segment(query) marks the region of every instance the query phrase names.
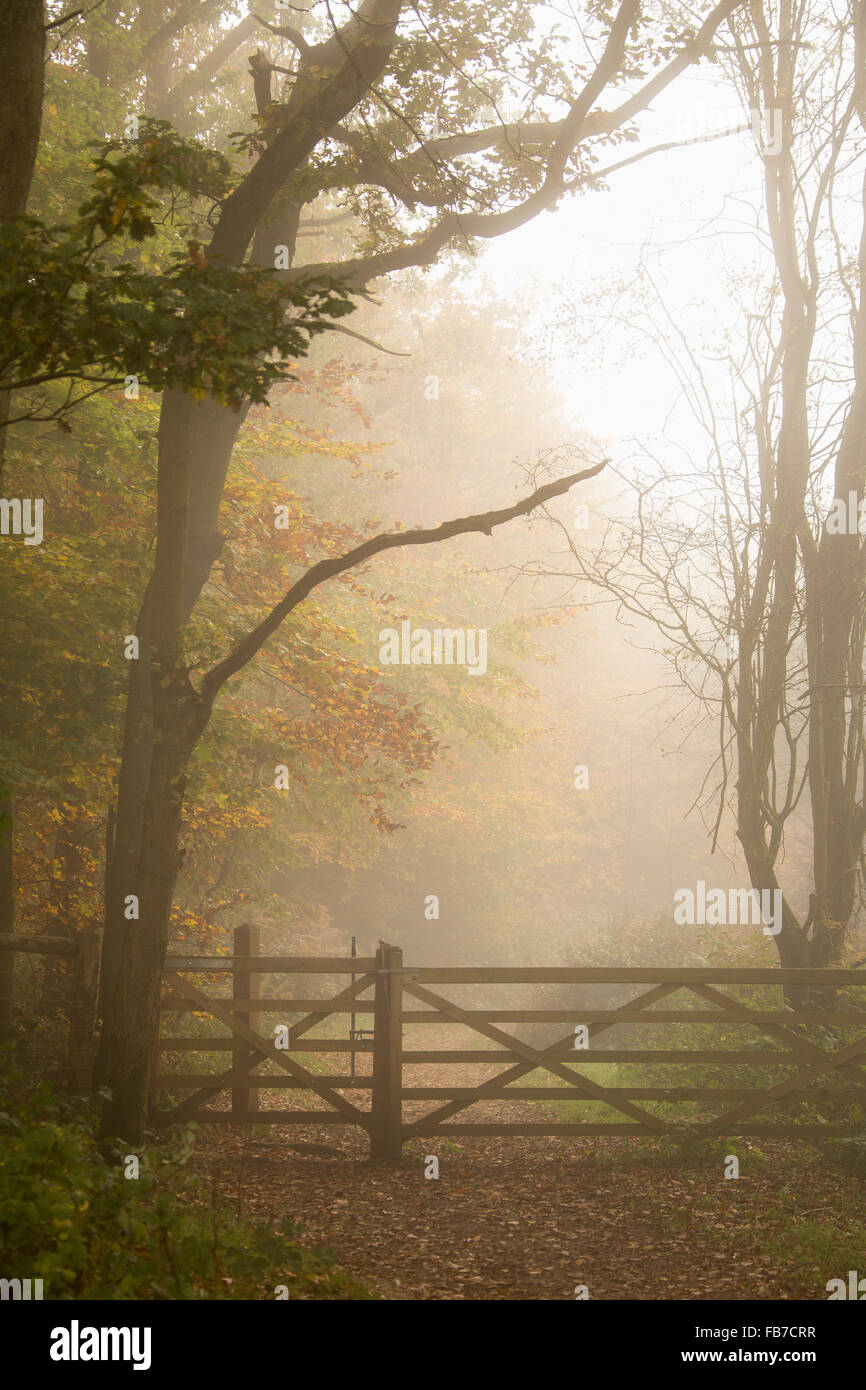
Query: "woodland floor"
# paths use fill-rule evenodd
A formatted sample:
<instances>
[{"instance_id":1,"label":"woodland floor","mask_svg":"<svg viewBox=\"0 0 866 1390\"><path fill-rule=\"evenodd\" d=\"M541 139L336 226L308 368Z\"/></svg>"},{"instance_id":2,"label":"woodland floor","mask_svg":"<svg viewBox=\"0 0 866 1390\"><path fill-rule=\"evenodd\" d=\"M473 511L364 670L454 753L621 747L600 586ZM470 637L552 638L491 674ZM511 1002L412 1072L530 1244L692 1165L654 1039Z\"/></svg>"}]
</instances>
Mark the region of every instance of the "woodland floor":
<instances>
[{"instance_id":1,"label":"woodland floor","mask_svg":"<svg viewBox=\"0 0 866 1390\"><path fill-rule=\"evenodd\" d=\"M826 1166L820 1154L809 1145L760 1140L761 1162L750 1163L748 1148L740 1147L740 1178L724 1180L721 1161L693 1168L641 1157L640 1141L619 1138L462 1136L407 1142L401 1162L369 1163L367 1136L357 1128L260 1126L245 1134L224 1126L201 1126L199 1158L213 1190L242 1215L274 1222L289 1218L303 1242L332 1250L339 1267L387 1300L573 1300L576 1285L587 1285L590 1298L655 1300L826 1299L825 1281L846 1270L810 1268L797 1259L789 1233L793 1219L823 1223L862 1208L860 1180ZM458 1118L526 1122L561 1118L537 1105L497 1102ZM472 1084L471 1068L444 1076L428 1065L422 1084ZM424 1154L439 1156L440 1179L424 1179ZM288 1092L268 1093L264 1107L282 1108ZM297 1151L304 1144L322 1146L318 1152Z\"/></svg>"}]
</instances>

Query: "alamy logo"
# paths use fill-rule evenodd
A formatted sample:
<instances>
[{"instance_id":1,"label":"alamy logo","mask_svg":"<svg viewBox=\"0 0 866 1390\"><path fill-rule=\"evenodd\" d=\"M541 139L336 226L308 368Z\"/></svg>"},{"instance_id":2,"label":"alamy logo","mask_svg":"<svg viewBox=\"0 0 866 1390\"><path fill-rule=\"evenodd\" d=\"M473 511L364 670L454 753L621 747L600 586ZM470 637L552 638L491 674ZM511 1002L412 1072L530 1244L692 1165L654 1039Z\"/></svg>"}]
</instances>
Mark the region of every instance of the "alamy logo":
<instances>
[{"instance_id":1,"label":"alamy logo","mask_svg":"<svg viewBox=\"0 0 866 1390\"><path fill-rule=\"evenodd\" d=\"M857 1270L849 1270L847 1288L844 1280L839 1277L830 1279L825 1286L829 1293L828 1301L837 1300L866 1300L866 1278L859 1278Z\"/></svg>"},{"instance_id":2,"label":"alamy logo","mask_svg":"<svg viewBox=\"0 0 866 1390\"><path fill-rule=\"evenodd\" d=\"M753 108L750 113L751 125L753 136L762 155L778 156L781 152L783 147L783 134L782 113L781 109L773 109L763 113Z\"/></svg>"},{"instance_id":3,"label":"alamy logo","mask_svg":"<svg viewBox=\"0 0 866 1390\"><path fill-rule=\"evenodd\" d=\"M151 1329L135 1327L80 1327L78 1320L72 1320L70 1327L55 1327L51 1333L50 1358L57 1361L132 1361L134 1370L148 1370L151 1365Z\"/></svg>"},{"instance_id":4,"label":"alamy logo","mask_svg":"<svg viewBox=\"0 0 866 1390\"><path fill-rule=\"evenodd\" d=\"M452 628L438 629L412 628L410 621L403 619L399 633L395 628L382 629L379 634L379 664L428 665L465 665L469 675L483 675L487 669L487 630Z\"/></svg>"},{"instance_id":5,"label":"alamy logo","mask_svg":"<svg viewBox=\"0 0 866 1390\"><path fill-rule=\"evenodd\" d=\"M841 498L834 498L826 520L826 530L828 535L866 535L866 498L858 499L856 492L852 490L848 492L847 502Z\"/></svg>"},{"instance_id":6,"label":"alamy logo","mask_svg":"<svg viewBox=\"0 0 866 1390\"><path fill-rule=\"evenodd\" d=\"M782 890L732 889L727 893L722 889L707 889L704 881L698 881L695 893L690 889L678 889L674 894L674 922L679 925L757 925L763 922L763 934L777 936L782 926Z\"/></svg>"},{"instance_id":7,"label":"alamy logo","mask_svg":"<svg viewBox=\"0 0 866 1390\"><path fill-rule=\"evenodd\" d=\"M23 535L25 545L39 545L43 539L43 521L44 499L12 499L0 498L0 535L5 536L13 535L18 536Z\"/></svg>"},{"instance_id":8,"label":"alamy logo","mask_svg":"<svg viewBox=\"0 0 866 1390\"><path fill-rule=\"evenodd\" d=\"M32 1280L28 1278L23 1280L16 1278L10 1279L0 1278L0 1300L43 1300L43 1280L39 1278Z\"/></svg>"}]
</instances>

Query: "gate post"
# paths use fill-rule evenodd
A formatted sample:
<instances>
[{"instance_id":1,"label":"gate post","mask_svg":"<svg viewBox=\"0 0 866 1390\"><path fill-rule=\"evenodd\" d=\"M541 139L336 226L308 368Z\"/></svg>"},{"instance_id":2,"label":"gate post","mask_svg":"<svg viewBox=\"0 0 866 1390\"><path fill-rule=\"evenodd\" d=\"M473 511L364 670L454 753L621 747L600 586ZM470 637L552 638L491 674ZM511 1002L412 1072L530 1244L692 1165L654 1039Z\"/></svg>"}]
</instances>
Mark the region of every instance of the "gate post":
<instances>
[{"instance_id":1,"label":"gate post","mask_svg":"<svg viewBox=\"0 0 866 1390\"><path fill-rule=\"evenodd\" d=\"M377 950L374 1013L374 1030L371 1134L371 1156L373 1160L400 1159L402 1152L402 949L382 942Z\"/></svg>"},{"instance_id":2,"label":"gate post","mask_svg":"<svg viewBox=\"0 0 866 1390\"><path fill-rule=\"evenodd\" d=\"M259 1107L259 1091L244 1084L243 1087L233 1088L231 1094L231 1107L234 1121L240 1122ZM233 955L238 956L258 956L260 951L260 929L254 926L243 925L236 928L233 935ZM252 971L239 971L235 969L233 973L233 1000L259 998L260 974ZM242 1042L232 1050L232 1071L243 1072L250 1055L249 1044ZM250 1024L252 1016L243 1010L236 1015L243 1023Z\"/></svg>"}]
</instances>

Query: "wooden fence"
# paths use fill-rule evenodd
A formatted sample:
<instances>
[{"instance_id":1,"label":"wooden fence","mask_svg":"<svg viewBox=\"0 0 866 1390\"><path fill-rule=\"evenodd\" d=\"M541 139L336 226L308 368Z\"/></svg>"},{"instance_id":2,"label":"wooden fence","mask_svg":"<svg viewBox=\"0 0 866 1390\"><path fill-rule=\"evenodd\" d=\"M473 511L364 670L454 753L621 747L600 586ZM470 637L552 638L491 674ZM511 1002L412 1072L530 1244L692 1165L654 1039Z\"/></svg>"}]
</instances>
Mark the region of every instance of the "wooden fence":
<instances>
[{"instance_id":1,"label":"wooden fence","mask_svg":"<svg viewBox=\"0 0 866 1390\"><path fill-rule=\"evenodd\" d=\"M255 928L238 928L233 957L170 957L167 963L163 1012L213 1017L229 1031L223 1035L161 1037L153 1063L152 1090L193 1092L167 1109L153 1109L152 1119L163 1125L195 1117L198 1122L353 1125L369 1133L373 1158L398 1158L406 1139L464 1135L657 1135L682 1131L685 1123L696 1134L815 1137L848 1136L858 1128L850 1119L817 1121L814 1114L834 1116L839 1106L866 1105L866 1006L837 996L866 986L866 971L639 967L404 967L401 949L382 943L375 957L261 957ZM571 988L638 986L635 996L616 1007L483 1008L445 996L441 988L496 985ZM755 1067L762 1071L755 1084L602 1086L585 1073L602 1063L627 1066L736 1069L737 1079ZM454 1119L477 1104L507 1101L566 1101L614 1110L616 1117L563 1122ZM613 1027L720 1028L723 1047L611 1048L596 1042ZM264 997L257 986L262 975L336 977L336 992L323 999L301 993ZM404 1034L424 1024L469 1030L483 1046L424 1049L404 1046ZM231 1052L231 1067L221 1072L160 1072L161 1053ZM405 1084L415 1067L496 1067L487 1080L432 1086ZM260 1093L269 1088L304 1092L328 1109L261 1109ZM539 1048L499 1024L570 1024L567 1033ZM721 1105L721 1113L694 1122L645 1108L648 1102ZM189 980L190 973L230 977L233 993L214 996ZM346 1016L373 1014L373 1041L353 1035ZM762 1112L808 1107L814 1115L805 1120L753 1118ZM755 1007L730 993L758 986L776 1002ZM279 1018L282 1045L252 1021L261 1013ZM341 1063L371 1053L371 1071L359 1075L338 1069ZM782 991L821 1000L821 1007L786 1007ZM540 1070L552 1084L515 1085ZM692 997L676 1007L656 1007L681 991ZM306 1054L325 1060L326 1073L304 1064ZM338 1035L316 1033L328 1019L337 1019ZM751 1029L752 1039L734 1045L733 1031ZM831 1075L842 1078L842 1086L825 1085ZM255 1072L266 1061L277 1071ZM437 1102L419 1115L420 1102ZM575 1024L582 1028L577 1048Z\"/></svg>"},{"instance_id":2,"label":"wooden fence","mask_svg":"<svg viewBox=\"0 0 866 1390\"><path fill-rule=\"evenodd\" d=\"M66 959L71 967L68 998L68 1037L65 1067L65 1079L74 1090L86 1092L90 1090L95 1043L101 932L81 934L71 939L45 936L26 937L11 933L0 933L0 1041L5 1041L11 1034L14 977L13 964L15 953Z\"/></svg>"},{"instance_id":3,"label":"wooden fence","mask_svg":"<svg viewBox=\"0 0 866 1390\"><path fill-rule=\"evenodd\" d=\"M383 1153L384 1127L376 1128L375 1119L386 1111L381 1086L389 1071L382 1047L389 1045L387 1007L388 982L378 957L269 957L260 955L257 928L236 928L233 957L170 957L166 960L162 1013L206 1015L231 1030L224 1036L159 1037L151 1075L151 1091L189 1089L194 1092L169 1110L152 1109L151 1120L163 1125L193 1118L204 1123L355 1124L370 1132L376 1154ZM333 1015L342 1016L374 1011L376 1038L376 1076L321 1075L298 1062L298 1053L337 1054L373 1052L374 1042L355 1038L310 1038L304 1035ZM329 999L292 996L262 997L258 977L274 975L356 977ZM231 1068L219 1073L161 1072L162 1053L231 1053ZM268 1088L310 1092L328 1105L328 1111L260 1109L259 1091ZM275 1040L252 1025L252 1016L261 1013L298 1017L287 1029L287 1048L276 1047ZM232 996L209 996L185 977L198 973L231 975ZM370 1091L371 1107L364 1109L346 1099L342 1091ZM230 1093L231 1109L207 1109L204 1103L223 1093ZM274 1063L281 1075L251 1075L264 1060ZM361 996L374 987L375 999L365 1005Z\"/></svg>"}]
</instances>

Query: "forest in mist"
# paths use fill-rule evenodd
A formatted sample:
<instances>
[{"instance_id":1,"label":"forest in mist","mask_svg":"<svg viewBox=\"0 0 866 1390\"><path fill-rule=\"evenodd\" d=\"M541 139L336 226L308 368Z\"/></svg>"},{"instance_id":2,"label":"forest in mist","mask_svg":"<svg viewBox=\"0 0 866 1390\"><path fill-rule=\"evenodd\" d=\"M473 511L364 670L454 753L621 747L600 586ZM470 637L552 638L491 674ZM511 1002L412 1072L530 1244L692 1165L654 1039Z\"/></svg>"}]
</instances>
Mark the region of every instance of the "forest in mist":
<instances>
[{"instance_id":1,"label":"forest in mist","mask_svg":"<svg viewBox=\"0 0 866 1390\"><path fill-rule=\"evenodd\" d=\"M2 0L0 126L0 1232L2 1297L75 1300L448 1299L818 1300L865 1297L863 1021L866 794L866 5L863 0L492 0L80 0ZM78 1357L60 1337L51 1359Z\"/></svg>"}]
</instances>

